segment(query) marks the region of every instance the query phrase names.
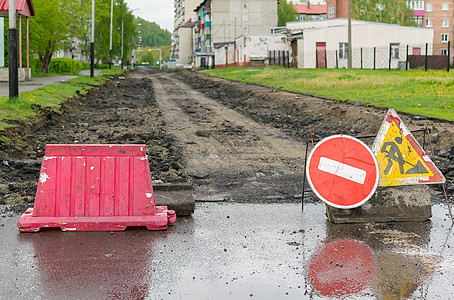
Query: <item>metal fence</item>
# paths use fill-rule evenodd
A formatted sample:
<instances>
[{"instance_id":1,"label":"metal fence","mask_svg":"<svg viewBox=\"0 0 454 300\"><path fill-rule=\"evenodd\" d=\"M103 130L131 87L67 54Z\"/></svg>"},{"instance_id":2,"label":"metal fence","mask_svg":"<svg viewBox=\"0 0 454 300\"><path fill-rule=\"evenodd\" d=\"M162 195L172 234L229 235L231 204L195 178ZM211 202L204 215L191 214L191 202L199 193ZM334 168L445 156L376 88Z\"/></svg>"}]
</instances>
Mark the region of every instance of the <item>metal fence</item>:
<instances>
[{"instance_id":1,"label":"metal fence","mask_svg":"<svg viewBox=\"0 0 454 300\"><path fill-rule=\"evenodd\" d=\"M278 66L290 67L290 52L288 51L275 50L273 51L268 51L268 59L269 65Z\"/></svg>"},{"instance_id":2,"label":"metal fence","mask_svg":"<svg viewBox=\"0 0 454 300\"><path fill-rule=\"evenodd\" d=\"M453 62L450 51L450 42L446 42L446 47L442 46L435 47L429 44L402 45L392 44L388 47L353 48L352 53L352 68L367 69L395 69L400 68L405 69L423 67L426 69L446 69L448 72ZM328 51L324 50L306 51L303 57L297 57L301 61L296 62L299 68L348 68L348 50L343 49L332 51ZM290 64L294 65L293 57L292 55Z\"/></svg>"}]
</instances>

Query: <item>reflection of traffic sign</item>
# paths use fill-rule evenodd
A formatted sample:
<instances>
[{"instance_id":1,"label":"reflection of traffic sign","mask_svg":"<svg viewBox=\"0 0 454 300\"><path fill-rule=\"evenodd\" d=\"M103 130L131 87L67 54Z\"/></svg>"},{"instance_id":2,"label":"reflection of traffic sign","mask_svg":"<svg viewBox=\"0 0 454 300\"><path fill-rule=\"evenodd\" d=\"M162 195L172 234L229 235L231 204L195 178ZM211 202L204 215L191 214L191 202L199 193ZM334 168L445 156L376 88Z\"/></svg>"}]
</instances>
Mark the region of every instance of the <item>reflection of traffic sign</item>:
<instances>
[{"instance_id":1,"label":"reflection of traffic sign","mask_svg":"<svg viewBox=\"0 0 454 300\"><path fill-rule=\"evenodd\" d=\"M377 135L372 148L373 152L376 156L379 167L380 177L379 186L393 186L400 185L440 183L446 182L444 177L418 143L394 110L390 109L387 114Z\"/></svg>"},{"instance_id":2,"label":"reflection of traffic sign","mask_svg":"<svg viewBox=\"0 0 454 300\"><path fill-rule=\"evenodd\" d=\"M350 239L333 241L326 245L312 256L308 268L307 277L314 289L324 296L331 297L339 297L359 293L371 285L375 272L374 256L368 246L358 241Z\"/></svg>"},{"instance_id":3,"label":"reflection of traffic sign","mask_svg":"<svg viewBox=\"0 0 454 300\"><path fill-rule=\"evenodd\" d=\"M324 139L317 144L309 155L306 169L308 181L313 191L321 200L334 207L346 209L357 207L361 205L371 198L376 189L378 182L378 168L376 160L372 152L364 143L353 137L342 135L336 135Z\"/></svg>"}]
</instances>

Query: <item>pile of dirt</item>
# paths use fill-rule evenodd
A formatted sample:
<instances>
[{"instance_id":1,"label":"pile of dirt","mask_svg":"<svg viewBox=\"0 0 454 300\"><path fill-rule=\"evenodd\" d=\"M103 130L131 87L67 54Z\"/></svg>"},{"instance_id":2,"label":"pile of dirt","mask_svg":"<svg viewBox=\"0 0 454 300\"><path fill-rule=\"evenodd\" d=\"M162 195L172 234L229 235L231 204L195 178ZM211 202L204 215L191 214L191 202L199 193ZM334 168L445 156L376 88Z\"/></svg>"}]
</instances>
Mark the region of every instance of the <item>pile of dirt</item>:
<instances>
[{"instance_id":1,"label":"pile of dirt","mask_svg":"<svg viewBox=\"0 0 454 300\"><path fill-rule=\"evenodd\" d=\"M173 137L166 134L165 125L155 102L153 88L150 80L143 80L120 77L115 78L103 87L94 89L86 95L69 100L63 104L66 111L62 114L46 111L44 115L31 122L24 123L20 126L4 133L15 142L0 146L0 204L32 203L34 199L40 167L46 144L146 144L146 149L149 160L152 179L167 182L182 182L187 181L187 176L184 170L184 163L181 158L181 151Z\"/></svg>"}]
</instances>

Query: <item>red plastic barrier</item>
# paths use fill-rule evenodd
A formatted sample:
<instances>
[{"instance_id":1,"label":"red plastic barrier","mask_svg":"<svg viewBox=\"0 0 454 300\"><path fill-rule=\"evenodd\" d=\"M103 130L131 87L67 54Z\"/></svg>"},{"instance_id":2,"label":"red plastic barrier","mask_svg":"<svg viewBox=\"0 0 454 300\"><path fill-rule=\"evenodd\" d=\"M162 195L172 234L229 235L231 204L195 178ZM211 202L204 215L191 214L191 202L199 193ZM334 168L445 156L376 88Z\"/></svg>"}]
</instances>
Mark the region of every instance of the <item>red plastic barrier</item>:
<instances>
[{"instance_id":1,"label":"red plastic barrier","mask_svg":"<svg viewBox=\"0 0 454 300\"><path fill-rule=\"evenodd\" d=\"M59 227L64 231L118 231L125 230L127 226L146 226L148 230L167 230L167 225L175 222L176 218L175 211L167 210L167 206L156 206L145 148L145 145L47 145L41 168L35 200L34 208L26 211L18 221L18 227L21 232L36 232L45 227Z\"/></svg>"}]
</instances>

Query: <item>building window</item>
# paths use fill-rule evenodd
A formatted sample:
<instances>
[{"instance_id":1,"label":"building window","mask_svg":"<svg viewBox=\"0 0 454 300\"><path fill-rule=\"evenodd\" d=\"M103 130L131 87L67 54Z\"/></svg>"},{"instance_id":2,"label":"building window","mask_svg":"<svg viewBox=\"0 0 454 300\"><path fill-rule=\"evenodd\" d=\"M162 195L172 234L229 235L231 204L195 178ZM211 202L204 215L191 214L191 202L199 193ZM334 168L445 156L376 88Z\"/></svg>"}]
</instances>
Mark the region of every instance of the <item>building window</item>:
<instances>
[{"instance_id":1,"label":"building window","mask_svg":"<svg viewBox=\"0 0 454 300\"><path fill-rule=\"evenodd\" d=\"M397 43L390 43L391 50L391 54L392 58L399 59L399 45L401 44Z\"/></svg>"},{"instance_id":2,"label":"building window","mask_svg":"<svg viewBox=\"0 0 454 300\"><path fill-rule=\"evenodd\" d=\"M334 18L335 9L335 5L329 5L328 10L328 18Z\"/></svg>"},{"instance_id":3,"label":"building window","mask_svg":"<svg viewBox=\"0 0 454 300\"><path fill-rule=\"evenodd\" d=\"M448 49L441 49L441 55L447 56L448 54Z\"/></svg>"},{"instance_id":4,"label":"building window","mask_svg":"<svg viewBox=\"0 0 454 300\"><path fill-rule=\"evenodd\" d=\"M441 37L441 41L444 43L447 43L448 41L448 34L447 33L443 33Z\"/></svg>"},{"instance_id":5,"label":"building window","mask_svg":"<svg viewBox=\"0 0 454 300\"><path fill-rule=\"evenodd\" d=\"M428 19L430 18L426 19L426 27L430 27L431 28L433 23L433 19Z\"/></svg>"},{"instance_id":6,"label":"building window","mask_svg":"<svg viewBox=\"0 0 454 300\"><path fill-rule=\"evenodd\" d=\"M449 27L449 19L443 18L442 21L442 27Z\"/></svg>"},{"instance_id":7,"label":"building window","mask_svg":"<svg viewBox=\"0 0 454 300\"><path fill-rule=\"evenodd\" d=\"M339 58L342 59L347 59L348 57L348 43L339 43Z\"/></svg>"},{"instance_id":8,"label":"building window","mask_svg":"<svg viewBox=\"0 0 454 300\"><path fill-rule=\"evenodd\" d=\"M409 4L410 8L414 10L424 10L424 1L420 1L416 0L417 1L411 1ZM377 4L376 7L380 6L381 9L379 10L382 10L383 6L382 4Z\"/></svg>"},{"instance_id":9,"label":"building window","mask_svg":"<svg viewBox=\"0 0 454 300\"><path fill-rule=\"evenodd\" d=\"M298 21L302 21L303 19L303 17L301 15L297 17Z\"/></svg>"},{"instance_id":10,"label":"building window","mask_svg":"<svg viewBox=\"0 0 454 300\"><path fill-rule=\"evenodd\" d=\"M433 4L431 3L426 3L426 11L428 12L432 12L433 10Z\"/></svg>"},{"instance_id":11,"label":"building window","mask_svg":"<svg viewBox=\"0 0 454 300\"><path fill-rule=\"evenodd\" d=\"M442 3L442 10L449 10L449 3Z\"/></svg>"},{"instance_id":12,"label":"building window","mask_svg":"<svg viewBox=\"0 0 454 300\"><path fill-rule=\"evenodd\" d=\"M417 27L422 28L423 26L423 17L421 16L416 16L415 15L414 20L417 25Z\"/></svg>"},{"instance_id":13,"label":"building window","mask_svg":"<svg viewBox=\"0 0 454 300\"><path fill-rule=\"evenodd\" d=\"M244 8L247 8L247 0L244 0L243 3Z\"/></svg>"}]
</instances>

